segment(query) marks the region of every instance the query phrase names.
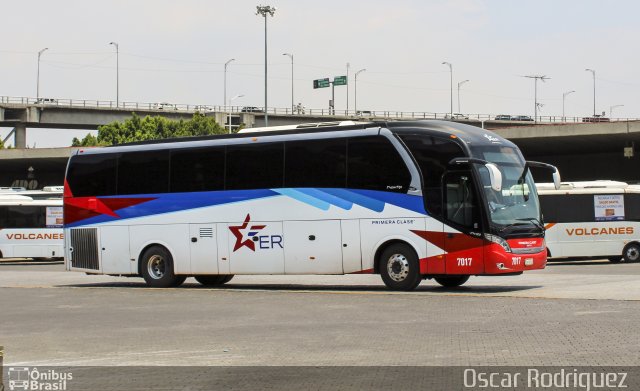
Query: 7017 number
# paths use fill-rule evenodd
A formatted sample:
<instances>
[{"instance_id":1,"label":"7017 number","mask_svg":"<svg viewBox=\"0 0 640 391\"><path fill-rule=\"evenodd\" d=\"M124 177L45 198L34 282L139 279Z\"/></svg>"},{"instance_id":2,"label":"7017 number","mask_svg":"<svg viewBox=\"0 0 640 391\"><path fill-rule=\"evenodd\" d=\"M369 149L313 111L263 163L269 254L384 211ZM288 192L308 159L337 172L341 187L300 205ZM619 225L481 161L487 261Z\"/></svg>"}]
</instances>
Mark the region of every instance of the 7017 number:
<instances>
[{"instance_id":1,"label":"7017 number","mask_svg":"<svg viewBox=\"0 0 640 391\"><path fill-rule=\"evenodd\" d=\"M471 266L472 262L472 258L457 258L457 266Z\"/></svg>"}]
</instances>

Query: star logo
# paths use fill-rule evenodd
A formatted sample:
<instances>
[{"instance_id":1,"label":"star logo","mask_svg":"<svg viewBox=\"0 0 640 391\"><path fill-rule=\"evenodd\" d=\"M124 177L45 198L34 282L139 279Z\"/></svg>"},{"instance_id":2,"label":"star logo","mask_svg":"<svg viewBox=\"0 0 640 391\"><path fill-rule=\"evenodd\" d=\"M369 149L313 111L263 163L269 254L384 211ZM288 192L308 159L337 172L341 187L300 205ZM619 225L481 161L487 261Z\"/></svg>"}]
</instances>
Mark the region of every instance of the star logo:
<instances>
[{"instance_id":1,"label":"star logo","mask_svg":"<svg viewBox=\"0 0 640 391\"><path fill-rule=\"evenodd\" d=\"M250 220L250 214L247 215L242 225L238 226L230 226L229 228L235 237L236 241L233 249L233 253L242 247L245 246L255 252L255 243L252 238L259 233L258 232L266 227L266 225L253 225L249 226ZM247 238L245 240L245 231L247 231L246 234Z\"/></svg>"}]
</instances>

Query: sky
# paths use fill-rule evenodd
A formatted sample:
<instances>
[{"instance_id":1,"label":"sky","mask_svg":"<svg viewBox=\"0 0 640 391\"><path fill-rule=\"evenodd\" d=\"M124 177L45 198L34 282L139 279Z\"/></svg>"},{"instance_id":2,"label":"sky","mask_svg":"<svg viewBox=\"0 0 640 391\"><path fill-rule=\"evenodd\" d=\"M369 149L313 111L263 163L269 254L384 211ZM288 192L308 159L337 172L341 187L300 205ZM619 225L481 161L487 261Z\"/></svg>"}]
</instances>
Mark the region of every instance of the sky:
<instances>
[{"instance_id":1,"label":"sky","mask_svg":"<svg viewBox=\"0 0 640 391\"><path fill-rule=\"evenodd\" d=\"M542 105L540 115L562 116L562 93L574 90L565 100L566 116L585 116L593 114L593 77L585 68L596 69L596 112L608 112L615 105L613 117L640 118L640 54L638 50L640 2L629 0L604 1L586 0L325 0L271 0L262 4L277 7L275 15L268 18L269 107L291 107L291 61L283 52L294 55L294 101L308 108L327 109L331 88L313 90L312 80L346 75L349 62L349 86L336 86L336 110L346 110L348 89L350 110L354 110L354 72L364 68L357 80L357 109L362 110L409 111L447 113L450 109L450 72L444 61L453 64L453 112L458 112L457 82L470 80L461 87L460 100L462 113L534 115L534 82L524 75L546 75L551 79L538 83L538 100ZM36 97L37 52L47 46L40 63L40 97L100 100L116 100L116 53L112 41L119 43L120 101L223 105L224 63L233 58L227 69L227 98L244 94L232 103L243 107L264 105L264 18L255 14L259 1L183 0L104 0L2 1L0 56L0 96ZM29 146L45 147L70 145L72 137L83 137L86 131L28 129L27 140ZM0 128L0 137L5 138L10 129Z\"/></svg>"}]
</instances>

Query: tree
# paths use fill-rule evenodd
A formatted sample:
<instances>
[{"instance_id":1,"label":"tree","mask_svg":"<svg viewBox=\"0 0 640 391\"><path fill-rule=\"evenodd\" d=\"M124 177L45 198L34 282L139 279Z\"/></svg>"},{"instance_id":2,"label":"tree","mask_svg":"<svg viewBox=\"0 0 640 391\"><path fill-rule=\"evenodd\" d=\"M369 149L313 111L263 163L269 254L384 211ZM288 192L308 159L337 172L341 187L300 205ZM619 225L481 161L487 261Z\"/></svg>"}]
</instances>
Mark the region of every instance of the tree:
<instances>
[{"instance_id":1,"label":"tree","mask_svg":"<svg viewBox=\"0 0 640 391\"><path fill-rule=\"evenodd\" d=\"M153 117L147 116L142 119L134 113L131 118L121 122L114 122L99 127L97 138L89 134L81 140L74 138L72 146L100 146L121 144L130 142L172 138L178 137L201 136L227 133L222 126L218 124L213 117L208 117L201 113L196 112L190 120L181 120L177 121L171 120L158 116Z\"/></svg>"},{"instance_id":2,"label":"tree","mask_svg":"<svg viewBox=\"0 0 640 391\"><path fill-rule=\"evenodd\" d=\"M4 149L5 148L4 145L3 141L0 137L0 149Z\"/></svg>"}]
</instances>

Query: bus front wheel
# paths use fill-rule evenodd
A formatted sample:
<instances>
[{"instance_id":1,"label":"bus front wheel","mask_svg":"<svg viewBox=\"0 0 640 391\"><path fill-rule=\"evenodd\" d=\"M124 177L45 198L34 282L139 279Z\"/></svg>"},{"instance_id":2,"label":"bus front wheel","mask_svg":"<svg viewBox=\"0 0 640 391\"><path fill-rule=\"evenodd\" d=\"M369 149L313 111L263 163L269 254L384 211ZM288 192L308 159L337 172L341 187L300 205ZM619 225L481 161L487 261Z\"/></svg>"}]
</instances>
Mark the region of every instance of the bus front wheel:
<instances>
[{"instance_id":1,"label":"bus front wheel","mask_svg":"<svg viewBox=\"0 0 640 391\"><path fill-rule=\"evenodd\" d=\"M452 288L453 287L457 287L462 285L468 281L469 276L465 275L459 276L450 276L434 277L435 281L444 287Z\"/></svg>"},{"instance_id":2,"label":"bus front wheel","mask_svg":"<svg viewBox=\"0 0 640 391\"><path fill-rule=\"evenodd\" d=\"M636 243L629 243L625 248L623 252L623 257L625 262L638 262L640 259L640 245Z\"/></svg>"},{"instance_id":3,"label":"bus front wheel","mask_svg":"<svg viewBox=\"0 0 640 391\"><path fill-rule=\"evenodd\" d=\"M154 246L147 249L143 254L141 258L141 269L142 275L148 286L160 288L176 287L182 284L185 280L187 276L179 276L174 273L173 260L169 251L163 247L158 246Z\"/></svg>"},{"instance_id":4,"label":"bus front wheel","mask_svg":"<svg viewBox=\"0 0 640 391\"><path fill-rule=\"evenodd\" d=\"M224 284L230 281L235 275L198 275L193 277L201 284L205 286L219 286Z\"/></svg>"},{"instance_id":5,"label":"bus front wheel","mask_svg":"<svg viewBox=\"0 0 640 391\"><path fill-rule=\"evenodd\" d=\"M418 257L413 248L405 244L398 243L390 246L382 252L379 261L379 270L383 281L388 288L392 290L403 291L409 291L414 289L420 284L422 277L420 274Z\"/></svg>"}]
</instances>

